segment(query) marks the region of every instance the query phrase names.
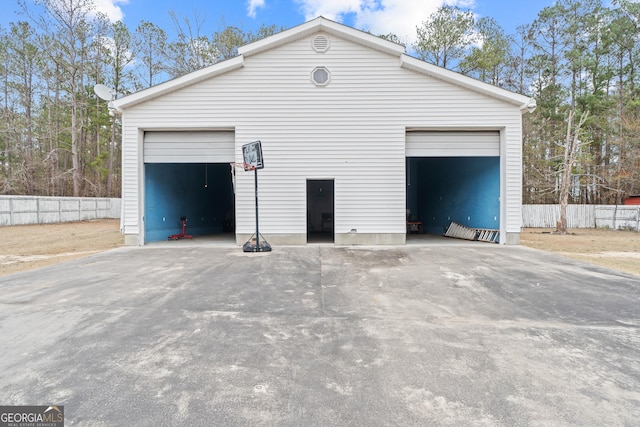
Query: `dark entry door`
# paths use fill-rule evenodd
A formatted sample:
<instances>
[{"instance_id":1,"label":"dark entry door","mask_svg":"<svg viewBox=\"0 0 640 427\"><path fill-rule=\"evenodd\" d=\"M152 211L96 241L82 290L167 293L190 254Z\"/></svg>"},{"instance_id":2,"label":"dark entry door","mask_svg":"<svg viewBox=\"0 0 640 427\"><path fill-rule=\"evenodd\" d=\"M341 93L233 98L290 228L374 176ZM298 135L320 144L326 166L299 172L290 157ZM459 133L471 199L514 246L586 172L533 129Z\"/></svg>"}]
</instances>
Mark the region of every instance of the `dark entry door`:
<instances>
[{"instance_id":1,"label":"dark entry door","mask_svg":"<svg viewBox=\"0 0 640 427\"><path fill-rule=\"evenodd\" d=\"M319 243L321 242L334 243L334 180L307 180L307 243Z\"/></svg>"}]
</instances>

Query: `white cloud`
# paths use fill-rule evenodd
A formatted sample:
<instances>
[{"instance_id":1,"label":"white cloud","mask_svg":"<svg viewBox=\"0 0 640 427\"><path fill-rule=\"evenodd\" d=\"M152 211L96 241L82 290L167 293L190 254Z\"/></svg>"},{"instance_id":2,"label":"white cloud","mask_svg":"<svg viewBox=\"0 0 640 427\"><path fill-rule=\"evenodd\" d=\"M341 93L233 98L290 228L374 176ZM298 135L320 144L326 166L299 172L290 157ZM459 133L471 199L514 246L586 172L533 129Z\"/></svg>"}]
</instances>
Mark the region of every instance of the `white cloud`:
<instances>
[{"instance_id":1,"label":"white cloud","mask_svg":"<svg viewBox=\"0 0 640 427\"><path fill-rule=\"evenodd\" d=\"M416 37L416 28L431 14L444 4L458 6L464 9L474 7L474 0L296 0L305 16L306 21L320 16L340 22L345 22L347 18L353 21L348 23L358 29L368 30L375 34L384 34L392 33L412 44Z\"/></svg>"},{"instance_id":2,"label":"white cloud","mask_svg":"<svg viewBox=\"0 0 640 427\"><path fill-rule=\"evenodd\" d=\"M363 3L368 3L368 0L296 0L301 6L302 12L305 16L305 20L309 20L321 16L331 20L342 21L347 14L357 13L361 11L363 7Z\"/></svg>"},{"instance_id":3,"label":"white cloud","mask_svg":"<svg viewBox=\"0 0 640 427\"><path fill-rule=\"evenodd\" d=\"M94 0L94 4L97 11L102 13L106 15L109 21L114 22L122 20L124 15L120 6L128 3L128 0Z\"/></svg>"},{"instance_id":4,"label":"white cloud","mask_svg":"<svg viewBox=\"0 0 640 427\"><path fill-rule=\"evenodd\" d=\"M252 18L256 18L256 10L265 6L265 0L249 0L248 9L248 16Z\"/></svg>"}]
</instances>

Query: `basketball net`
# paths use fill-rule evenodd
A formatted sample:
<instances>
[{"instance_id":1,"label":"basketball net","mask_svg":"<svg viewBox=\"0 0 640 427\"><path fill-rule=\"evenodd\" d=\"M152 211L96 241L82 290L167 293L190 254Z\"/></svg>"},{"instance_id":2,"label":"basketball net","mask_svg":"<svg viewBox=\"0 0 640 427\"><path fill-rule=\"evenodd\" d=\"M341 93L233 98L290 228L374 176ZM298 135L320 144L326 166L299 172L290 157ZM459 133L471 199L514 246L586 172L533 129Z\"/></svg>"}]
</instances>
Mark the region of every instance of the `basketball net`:
<instances>
[{"instance_id":1,"label":"basketball net","mask_svg":"<svg viewBox=\"0 0 640 427\"><path fill-rule=\"evenodd\" d=\"M236 169L241 169L244 171L248 171L255 170L255 166L241 162L232 162L231 164L230 162L231 172L232 182L234 194L236 193Z\"/></svg>"}]
</instances>

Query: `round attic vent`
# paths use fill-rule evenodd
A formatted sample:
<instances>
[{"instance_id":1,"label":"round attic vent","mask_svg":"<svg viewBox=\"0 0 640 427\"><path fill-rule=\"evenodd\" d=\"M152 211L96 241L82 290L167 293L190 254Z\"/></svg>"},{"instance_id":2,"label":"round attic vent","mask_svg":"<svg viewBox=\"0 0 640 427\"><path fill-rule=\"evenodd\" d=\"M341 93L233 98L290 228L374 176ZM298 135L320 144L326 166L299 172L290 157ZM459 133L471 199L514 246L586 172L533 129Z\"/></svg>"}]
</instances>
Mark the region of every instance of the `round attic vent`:
<instances>
[{"instance_id":1,"label":"round attic vent","mask_svg":"<svg viewBox=\"0 0 640 427\"><path fill-rule=\"evenodd\" d=\"M315 67L311 74L312 81L318 86L325 86L329 83L330 79L330 74L328 69L324 67Z\"/></svg>"},{"instance_id":2,"label":"round attic vent","mask_svg":"<svg viewBox=\"0 0 640 427\"><path fill-rule=\"evenodd\" d=\"M326 36L322 35L317 35L317 36L313 38L312 43L313 49L317 52L321 53L326 52L329 48L329 44L330 46L329 40Z\"/></svg>"}]
</instances>

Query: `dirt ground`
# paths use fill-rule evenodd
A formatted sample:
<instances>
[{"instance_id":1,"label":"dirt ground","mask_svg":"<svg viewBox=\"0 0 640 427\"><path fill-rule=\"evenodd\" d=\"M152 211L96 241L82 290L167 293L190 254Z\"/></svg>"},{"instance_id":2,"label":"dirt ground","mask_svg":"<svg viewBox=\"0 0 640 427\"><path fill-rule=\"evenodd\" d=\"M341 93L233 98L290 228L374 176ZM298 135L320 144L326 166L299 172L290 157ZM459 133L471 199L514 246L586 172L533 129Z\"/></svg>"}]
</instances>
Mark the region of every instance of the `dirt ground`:
<instances>
[{"instance_id":1,"label":"dirt ground","mask_svg":"<svg viewBox=\"0 0 640 427\"><path fill-rule=\"evenodd\" d=\"M119 220L97 220L75 223L0 227L0 276L38 268L60 262L79 258L123 245L124 239L119 230ZM640 276L640 233L631 231L616 231L600 229L578 229L570 230L570 234L564 236L552 234L550 229L523 229L521 236L522 245L555 253L594 264Z\"/></svg>"},{"instance_id":2,"label":"dirt ground","mask_svg":"<svg viewBox=\"0 0 640 427\"><path fill-rule=\"evenodd\" d=\"M0 276L38 268L60 262L79 258L124 245L124 239L119 230L119 220L109 219L71 223L38 225L8 226L0 227Z\"/></svg>"},{"instance_id":3,"label":"dirt ground","mask_svg":"<svg viewBox=\"0 0 640 427\"><path fill-rule=\"evenodd\" d=\"M567 235L557 235L552 233L553 229L532 229L528 228L522 230L521 239L521 245L556 253L575 259L640 276L640 233L632 231L597 229L571 229Z\"/></svg>"}]
</instances>

